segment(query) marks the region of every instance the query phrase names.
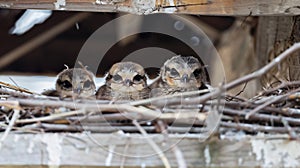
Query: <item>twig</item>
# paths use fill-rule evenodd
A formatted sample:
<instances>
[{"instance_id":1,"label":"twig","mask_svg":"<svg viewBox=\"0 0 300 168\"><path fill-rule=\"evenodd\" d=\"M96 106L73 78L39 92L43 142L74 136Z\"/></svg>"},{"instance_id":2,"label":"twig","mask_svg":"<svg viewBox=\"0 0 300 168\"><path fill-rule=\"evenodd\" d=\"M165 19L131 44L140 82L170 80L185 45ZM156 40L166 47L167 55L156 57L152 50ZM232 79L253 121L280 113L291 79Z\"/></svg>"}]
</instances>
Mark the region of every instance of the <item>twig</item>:
<instances>
[{"instance_id":1,"label":"twig","mask_svg":"<svg viewBox=\"0 0 300 168\"><path fill-rule=\"evenodd\" d=\"M288 100L293 100L300 99L300 93L293 93L295 94L288 95Z\"/></svg>"},{"instance_id":2,"label":"twig","mask_svg":"<svg viewBox=\"0 0 300 168\"><path fill-rule=\"evenodd\" d=\"M225 93L227 94L223 95L225 99L225 100L232 101L234 100L239 102L243 102L249 100L243 97L236 96L229 93Z\"/></svg>"},{"instance_id":3,"label":"twig","mask_svg":"<svg viewBox=\"0 0 300 168\"><path fill-rule=\"evenodd\" d=\"M0 101L0 106L3 106L9 108L18 110L22 110L22 109L19 105L17 101Z\"/></svg>"},{"instance_id":4,"label":"twig","mask_svg":"<svg viewBox=\"0 0 300 168\"><path fill-rule=\"evenodd\" d=\"M59 119L62 119L68 116L72 116L80 114L84 114L86 112L82 110L78 110L76 111L64 112L50 115L50 116L41 117L37 118L26 119L16 120L16 123L20 124L21 123L31 123L36 122L51 121Z\"/></svg>"},{"instance_id":5,"label":"twig","mask_svg":"<svg viewBox=\"0 0 300 168\"><path fill-rule=\"evenodd\" d=\"M247 119L249 119L250 115L251 116L260 110L264 108L269 105L274 103L285 98L290 95L292 94L290 93L296 93L294 92L300 91L300 88L299 88L297 89L296 89L291 92L287 93L283 95L280 95L267 102L266 102L263 104L250 111L245 117Z\"/></svg>"},{"instance_id":6,"label":"twig","mask_svg":"<svg viewBox=\"0 0 300 168\"><path fill-rule=\"evenodd\" d=\"M0 81L0 85L7 87L7 88L22 92L31 94L35 94L34 93L30 91L27 89L26 89L16 86L10 84Z\"/></svg>"},{"instance_id":7,"label":"twig","mask_svg":"<svg viewBox=\"0 0 300 168\"><path fill-rule=\"evenodd\" d=\"M132 132L136 133L139 132L139 131L136 126L130 125L132 126L126 126L122 125L116 126L115 125L110 123L106 123L106 125L101 125L92 126L84 124L84 123L80 125L69 125L63 124L43 123L37 123L33 124L26 125L20 128L20 129L24 129L28 132L30 130L34 131L35 130L39 130L40 133L42 130L47 132L51 131L52 132L54 131L59 132L63 131L64 132L77 132L88 131L94 133L111 133L116 132L120 130L127 132ZM173 133L182 134L186 134L188 129L190 133L201 133L205 131L207 131L200 127L198 128L196 127L188 128L180 126L181 127L175 127L173 126L168 128L169 131ZM153 126L143 126L144 129L148 132L155 132L155 127Z\"/></svg>"},{"instance_id":8,"label":"twig","mask_svg":"<svg viewBox=\"0 0 300 168\"><path fill-rule=\"evenodd\" d=\"M5 94L16 97L33 97L33 95L25 94L20 92L10 91L6 89L0 88L0 94Z\"/></svg>"},{"instance_id":9,"label":"twig","mask_svg":"<svg viewBox=\"0 0 300 168\"><path fill-rule=\"evenodd\" d=\"M89 112L93 114L94 115L89 116L76 116L76 117L72 115L71 116L65 115L67 116L61 119L66 119L72 122L78 121L79 122L92 122L113 121L119 121L131 119L142 120L148 120L147 118L143 118L143 116L137 113L132 112L120 113L109 114L100 112ZM177 110L177 112L171 113L164 113L157 117L156 119L158 119L162 120L167 123L173 123L175 120L176 124L186 124L203 125L208 113L198 113L182 112ZM64 112L67 113L69 112Z\"/></svg>"},{"instance_id":10,"label":"twig","mask_svg":"<svg viewBox=\"0 0 300 168\"><path fill-rule=\"evenodd\" d=\"M243 87L234 97L236 97L240 95L242 93L243 93L248 83L246 81Z\"/></svg>"},{"instance_id":11,"label":"twig","mask_svg":"<svg viewBox=\"0 0 300 168\"><path fill-rule=\"evenodd\" d=\"M0 150L2 147L3 143L8 135L9 133L12 129L15 123L15 122L19 117L20 110L15 109L12 117L7 128L6 127L5 131L0 140Z\"/></svg>"},{"instance_id":12,"label":"twig","mask_svg":"<svg viewBox=\"0 0 300 168\"><path fill-rule=\"evenodd\" d=\"M100 126L96 126L76 125L71 125L61 124L43 123L40 123L36 124L32 124L24 126L22 127L26 129L31 129L33 130L38 129L42 129L45 131L57 131L72 132L76 132L89 131L95 133L112 133L121 130L128 132L139 132L139 130L134 126L115 126L107 124L106 126L104 125ZM144 129L150 132L152 132L155 130L154 126L145 126Z\"/></svg>"},{"instance_id":13,"label":"twig","mask_svg":"<svg viewBox=\"0 0 300 168\"><path fill-rule=\"evenodd\" d=\"M288 117L276 116L264 114L254 114L247 120L251 121L255 120L262 121L268 121L266 122L273 121L279 123L281 123L282 119L284 119L291 124L293 124L299 126L300 124L300 120L297 118ZM247 113L240 110L236 110L227 108L224 108L223 111L224 114L233 115L239 117L237 116L245 117L246 114L247 116Z\"/></svg>"},{"instance_id":14,"label":"twig","mask_svg":"<svg viewBox=\"0 0 300 168\"><path fill-rule=\"evenodd\" d=\"M300 85L300 81L291 81L289 82L285 82L281 84L276 87L266 90L258 95L259 96L267 95L271 93L280 89L289 87L294 86L298 86Z\"/></svg>"},{"instance_id":15,"label":"twig","mask_svg":"<svg viewBox=\"0 0 300 168\"><path fill-rule=\"evenodd\" d=\"M287 130L290 136L290 138L296 140L294 139L299 139L299 136L297 136L296 132L292 129L288 122L287 122L283 117L282 122L284 126Z\"/></svg>"},{"instance_id":16,"label":"twig","mask_svg":"<svg viewBox=\"0 0 300 168\"><path fill-rule=\"evenodd\" d=\"M75 114L73 113L79 114L83 114L87 112L85 111L94 111L103 113L108 112L132 112L137 113L145 119L154 119L156 118L164 120L173 120L175 119L179 121L186 119L195 119L199 121L203 121L206 119L207 115L206 113L196 113L198 114L192 113L162 113L159 111L155 111L148 108L142 107L144 106L137 107L126 104L98 104L100 105L89 103L81 103L61 101L46 100L22 99L14 99L12 100L18 101L20 105L25 106L38 106L43 107L47 106L52 107L64 107L72 109L82 109L83 111L76 113L77 112L70 112L72 113L67 112L63 114L59 114L54 115L54 117L62 117L62 115L65 117L68 116L72 116ZM19 120L18 123L23 122L28 122L23 120L24 121ZM28 121L32 122L34 120L30 119ZM51 117L46 120L52 119ZM34 119L35 123L37 119Z\"/></svg>"},{"instance_id":17,"label":"twig","mask_svg":"<svg viewBox=\"0 0 300 168\"><path fill-rule=\"evenodd\" d=\"M221 127L230 128L234 128L239 130L243 130L245 131L257 133L258 132L278 133L286 133L290 132L284 127L281 127L265 126L250 124L241 123L237 123L223 122L223 120L220 124ZM295 131L299 133L300 131L299 127L295 128L293 128L294 130Z\"/></svg>"},{"instance_id":18,"label":"twig","mask_svg":"<svg viewBox=\"0 0 300 168\"><path fill-rule=\"evenodd\" d=\"M278 108L267 106L262 109L261 108L261 112L268 113L275 113L289 116L294 115L300 115L300 111L299 109L285 108ZM260 105L254 104L251 102L224 102L226 107L234 109L248 108L250 109L255 108ZM212 105L217 104L213 101L210 101L206 103Z\"/></svg>"},{"instance_id":19,"label":"twig","mask_svg":"<svg viewBox=\"0 0 300 168\"><path fill-rule=\"evenodd\" d=\"M133 120L132 122L137 128L146 139L146 140L153 149L158 155L162 161L164 165L165 168L171 168L170 164L168 160L161 149L159 147L148 135L144 128L142 127L141 126L136 120Z\"/></svg>"},{"instance_id":20,"label":"twig","mask_svg":"<svg viewBox=\"0 0 300 168\"><path fill-rule=\"evenodd\" d=\"M12 129L15 130L19 131L23 133L40 133L40 131L35 131L28 129L20 127L13 126ZM2 123L0 123L0 127L4 127L5 128L10 127L6 124Z\"/></svg>"},{"instance_id":21,"label":"twig","mask_svg":"<svg viewBox=\"0 0 300 168\"><path fill-rule=\"evenodd\" d=\"M105 104L85 103L78 103L75 101L72 102L62 101L44 100L28 99L14 99L12 100L18 101L21 106L35 106L46 107L44 106L53 107L64 107L72 109L83 109L87 111L100 111L105 112L103 111L116 112L121 112L119 111L128 112L134 112L138 113L142 115L146 118L148 117L151 118L155 118L158 116L159 112L160 111L156 111L146 108L135 107L127 104Z\"/></svg>"},{"instance_id":22,"label":"twig","mask_svg":"<svg viewBox=\"0 0 300 168\"><path fill-rule=\"evenodd\" d=\"M93 115L85 116L75 116L77 117L70 116L66 118L71 121L89 122L96 122L109 121L128 120L128 118L134 118L138 120L139 119L141 119L140 115L139 115L135 113L116 113L110 114L100 113L99 115L95 115L98 114L94 112L90 112L94 114Z\"/></svg>"}]
</instances>

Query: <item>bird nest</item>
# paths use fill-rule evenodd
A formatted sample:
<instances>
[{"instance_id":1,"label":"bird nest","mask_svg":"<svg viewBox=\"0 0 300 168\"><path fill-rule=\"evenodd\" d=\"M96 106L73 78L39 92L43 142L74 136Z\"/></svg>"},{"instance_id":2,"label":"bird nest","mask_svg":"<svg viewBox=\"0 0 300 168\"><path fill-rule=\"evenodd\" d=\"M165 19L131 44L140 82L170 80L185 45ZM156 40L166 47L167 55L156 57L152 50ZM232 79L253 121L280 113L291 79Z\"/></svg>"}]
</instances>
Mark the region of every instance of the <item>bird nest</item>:
<instances>
[{"instance_id":1,"label":"bird nest","mask_svg":"<svg viewBox=\"0 0 300 168\"><path fill-rule=\"evenodd\" d=\"M127 133L139 133L146 134L155 133L182 134L186 133L193 134L201 134L214 133L225 134L229 132L243 131L248 134L255 134L259 132L272 133L288 133L293 139L299 131L300 117L299 103L300 99L300 81L286 82L262 92L250 99L241 98L237 95L233 96L225 92L249 81L260 77L274 67L289 55L300 48L299 44L295 44L267 65L251 74L242 77L234 81L209 90L202 90L151 98L137 101L125 102L114 102L99 100L75 99L67 98L62 100L58 98L39 95L27 90L7 84L2 82L0 90L1 96L0 104L1 108L0 122L1 129L7 133L10 131L27 132L75 132L108 133L119 131Z\"/></svg>"},{"instance_id":2,"label":"bird nest","mask_svg":"<svg viewBox=\"0 0 300 168\"><path fill-rule=\"evenodd\" d=\"M110 133L118 131L122 131L128 133L137 133L145 131L148 133L185 133L196 134L207 133L211 131L217 132L223 134L242 130L246 133L255 134L259 132L274 133L288 133L292 136L299 132L300 118L299 102L300 100L300 81L291 82L283 83L275 88L269 89L250 99L242 98L238 96L232 96L222 93L212 98L206 99L221 88L216 88L205 94L198 96L201 92L207 92L207 90L188 92L175 95L152 98L138 101L126 102L113 102L99 100L73 99L66 99L60 100L59 98L36 95L26 90L1 83L0 91L2 99L0 103L1 107L1 131L12 130L20 132L80 132L87 131L93 133Z\"/></svg>"}]
</instances>

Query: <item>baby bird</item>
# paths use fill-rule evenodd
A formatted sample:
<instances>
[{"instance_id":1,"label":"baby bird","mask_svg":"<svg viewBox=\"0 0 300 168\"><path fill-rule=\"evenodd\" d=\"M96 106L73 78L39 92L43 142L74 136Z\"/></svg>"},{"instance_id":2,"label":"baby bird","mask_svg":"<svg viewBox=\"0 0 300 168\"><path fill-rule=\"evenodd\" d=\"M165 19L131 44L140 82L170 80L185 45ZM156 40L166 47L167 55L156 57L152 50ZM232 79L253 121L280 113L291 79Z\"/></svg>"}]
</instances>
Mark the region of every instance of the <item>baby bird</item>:
<instances>
[{"instance_id":1,"label":"baby bird","mask_svg":"<svg viewBox=\"0 0 300 168\"><path fill-rule=\"evenodd\" d=\"M61 98L67 97L84 98L90 97L94 95L96 87L95 85L94 78L94 74L84 68L74 68L70 69L66 69L59 73L57 77L55 88L57 89L53 90L49 90L42 93L42 94L50 96L57 96Z\"/></svg>"},{"instance_id":2,"label":"baby bird","mask_svg":"<svg viewBox=\"0 0 300 168\"><path fill-rule=\"evenodd\" d=\"M97 99L114 100L136 100L143 99L149 97L149 94L150 90L147 86L147 80L145 72L143 67L140 65L136 63L130 62L121 62L114 64L110 69L106 78L106 83L97 90L96 97Z\"/></svg>"},{"instance_id":3,"label":"baby bird","mask_svg":"<svg viewBox=\"0 0 300 168\"><path fill-rule=\"evenodd\" d=\"M204 84L205 78L204 68L199 61L194 57L190 56L184 57L179 55L173 57L165 62L161 69L160 74L157 80L150 86L152 90L152 94L157 95L167 95L181 92L199 90L203 89L207 89L206 85Z\"/></svg>"}]
</instances>

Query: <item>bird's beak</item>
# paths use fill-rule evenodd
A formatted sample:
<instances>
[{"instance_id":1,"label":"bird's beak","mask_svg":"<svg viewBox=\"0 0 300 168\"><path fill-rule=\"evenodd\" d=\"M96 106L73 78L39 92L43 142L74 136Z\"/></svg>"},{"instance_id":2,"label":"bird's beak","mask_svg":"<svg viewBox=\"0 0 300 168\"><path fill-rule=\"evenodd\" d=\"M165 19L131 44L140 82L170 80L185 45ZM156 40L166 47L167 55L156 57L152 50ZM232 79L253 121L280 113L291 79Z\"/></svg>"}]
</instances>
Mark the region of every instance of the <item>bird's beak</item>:
<instances>
[{"instance_id":1,"label":"bird's beak","mask_svg":"<svg viewBox=\"0 0 300 168\"><path fill-rule=\"evenodd\" d=\"M181 82L188 83L189 82L189 78L187 74L185 74L183 75L181 80L183 81Z\"/></svg>"},{"instance_id":2,"label":"bird's beak","mask_svg":"<svg viewBox=\"0 0 300 168\"><path fill-rule=\"evenodd\" d=\"M74 88L73 92L77 94L80 94L82 90L81 88Z\"/></svg>"},{"instance_id":3,"label":"bird's beak","mask_svg":"<svg viewBox=\"0 0 300 168\"><path fill-rule=\"evenodd\" d=\"M129 85L130 87L132 83L130 79L125 79L124 84L125 82L125 85L129 87Z\"/></svg>"}]
</instances>

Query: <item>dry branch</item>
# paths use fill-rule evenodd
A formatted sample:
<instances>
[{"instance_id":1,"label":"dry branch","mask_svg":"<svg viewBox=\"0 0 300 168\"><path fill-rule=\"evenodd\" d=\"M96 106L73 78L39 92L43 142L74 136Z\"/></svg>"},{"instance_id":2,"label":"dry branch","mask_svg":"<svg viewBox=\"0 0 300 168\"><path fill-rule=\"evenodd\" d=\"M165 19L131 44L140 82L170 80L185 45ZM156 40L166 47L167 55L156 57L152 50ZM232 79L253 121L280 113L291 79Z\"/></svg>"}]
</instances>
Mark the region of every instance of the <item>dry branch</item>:
<instances>
[{"instance_id":1,"label":"dry branch","mask_svg":"<svg viewBox=\"0 0 300 168\"><path fill-rule=\"evenodd\" d=\"M286 98L287 97L291 95L293 93L300 91L300 88L299 88L297 89L296 89L286 94L278 96L267 102L266 102L263 104L257 107L249 112L248 113L245 117L247 119L260 110L268 106L269 105L274 104L274 103Z\"/></svg>"},{"instance_id":2,"label":"dry branch","mask_svg":"<svg viewBox=\"0 0 300 168\"><path fill-rule=\"evenodd\" d=\"M271 122L282 123L281 120L284 119L290 123L291 124L299 126L300 124L300 120L297 118L288 117L278 116L266 114L254 114L246 120L252 121L256 121L258 122L260 121ZM240 110L237 110L225 108L223 109L223 113L229 115L245 117L248 113Z\"/></svg>"},{"instance_id":3,"label":"dry branch","mask_svg":"<svg viewBox=\"0 0 300 168\"><path fill-rule=\"evenodd\" d=\"M8 126L5 130L5 131L0 140L0 149L2 148L2 144L8 135L9 133L12 129L15 124L15 122L19 117L20 110L14 110L13 115L10 121Z\"/></svg>"},{"instance_id":4,"label":"dry branch","mask_svg":"<svg viewBox=\"0 0 300 168\"><path fill-rule=\"evenodd\" d=\"M122 112L120 113L129 112L139 114L135 117L139 118L148 119L177 120L177 123L186 119L195 119L201 122L205 120L207 115L206 113L162 113L159 111L155 111L145 107L139 106L141 107L136 107L126 104L105 104L81 103L61 101L47 100L25 99L13 99L18 102L23 106L46 107L64 107L72 109L82 109L77 111L65 112L44 117L32 119L27 119L16 121L19 123L30 123L40 121L46 121L65 118L66 117L82 114L86 114L92 111L96 114L109 113L113 112L117 113ZM187 121L188 123L191 121Z\"/></svg>"},{"instance_id":5,"label":"dry branch","mask_svg":"<svg viewBox=\"0 0 300 168\"><path fill-rule=\"evenodd\" d=\"M221 127L229 128L233 128L238 130L242 130L254 133L260 132L273 133L289 133L289 130L287 128L283 127L264 126L260 125L247 124L241 123L223 122L222 122L220 124ZM299 127L295 127L297 128L292 128L295 132L300 133L300 131Z\"/></svg>"},{"instance_id":6,"label":"dry branch","mask_svg":"<svg viewBox=\"0 0 300 168\"><path fill-rule=\"evenodd\" d=\"M11 89L22 92L31 94L35 94L34 93L26 89L15 86L7 83L3 82L0 81L0 86L3 86L8 88Z\"/></svg>"}]
</instances>

